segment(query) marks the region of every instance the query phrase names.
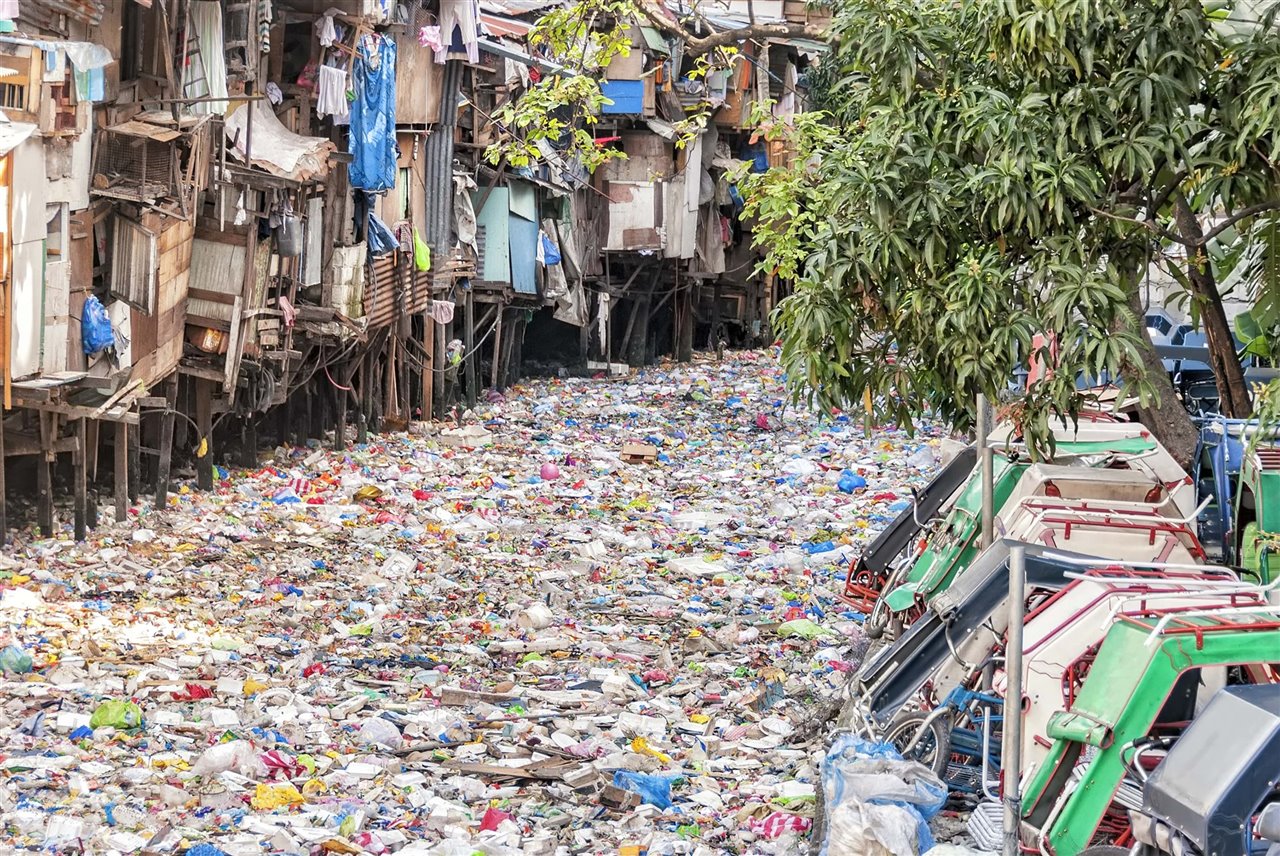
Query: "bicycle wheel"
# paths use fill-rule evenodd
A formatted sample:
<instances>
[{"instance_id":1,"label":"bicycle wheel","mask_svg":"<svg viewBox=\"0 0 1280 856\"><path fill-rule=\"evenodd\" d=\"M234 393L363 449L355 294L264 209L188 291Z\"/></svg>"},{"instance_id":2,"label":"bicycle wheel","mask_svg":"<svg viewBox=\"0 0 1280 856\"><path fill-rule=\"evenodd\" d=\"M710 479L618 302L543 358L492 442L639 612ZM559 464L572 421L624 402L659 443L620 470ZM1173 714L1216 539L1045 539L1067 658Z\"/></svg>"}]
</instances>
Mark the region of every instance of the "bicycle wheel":
<instances>
[{"instance_id":1,"label":"bicycle wheel","mask_svg":"<svg viewBox=\"0 0 1280 856\"><path fill-rule=\"evenodd\" d=\"M884 735L884 741L895 747L906 759L916 761L931 769L940 778L945 776L950 758L951 730L945 716L936 718L926 723L930 713L918 711L900 715L890 724Z\"/></svg>"}]
</instances>

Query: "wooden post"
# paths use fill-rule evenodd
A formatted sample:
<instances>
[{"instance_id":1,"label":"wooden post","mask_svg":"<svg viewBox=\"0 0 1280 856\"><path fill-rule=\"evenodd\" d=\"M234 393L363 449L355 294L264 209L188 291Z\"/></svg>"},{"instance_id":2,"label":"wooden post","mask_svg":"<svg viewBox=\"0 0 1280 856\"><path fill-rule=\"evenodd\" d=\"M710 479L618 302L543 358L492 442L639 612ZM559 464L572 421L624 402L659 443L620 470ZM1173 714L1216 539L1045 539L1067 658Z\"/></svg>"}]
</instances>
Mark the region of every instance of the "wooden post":
<instances>
[{"instance_id":1,"label":"wooden post","mask_svg":"<svg viewBox=\"0 0 1280 856\"><path fill-rule=\"evenodd\" d=\"M492 355L490 377L490 387L495 390L499 389L500 370L502 346L503 317L505 313L505 307L500 306L497 311L494 339L492 345Z\"/></svg>"},{"instance_id":2,"label":"wooden post","mask_svg":"<svg viewBox=\"0 0 1280 856\"><path fill-rule=\"evenodd\" d=\"M116 522L126 522L129 503L129 426L125 421L115 422L113 455L114 471L114 506Z\"/></svg>"},{"instance_id":3,"label":"wooden post","mask_svg":"<svg viewBox=\"0 0 1280 856\"><path fill-rule=\"evenodd\" d=\"M336 397L335 405L336 419L334 438L334 451L342 451L346 450L345 431L347 418L348 396L348 389L335 389ZM338 375L343 386L350 386L349 372L343 369Z\"/></svg>"},{"instance_id":4,"label":"wooden post","mask_svg":"<svg viewBox=\"0 0 1280 856\"><path fill-rule=\"evenodd\" d=\"M675 308L679 332L677 346L677 362L688 362L692 361L695 327L693 307L696 280L683 291L677 294Z\"/></svg>"},{"instance_id":5,"label":"wooden post","mask_svg":"<svg viewBox=\"0 0 1280 856\"><path fill-rule=\"evenodd\" d=\"M242 421L241 435L240 458L241 465L247 468L257 468L257 435L256 424L252 416L248 416Z\"/></svg>"},{"instance_id":6,"label":"wooden post","mask_svg":"<svg viewBox=\"0 0 1280 856\"><path fill-rule=\"evenodd\" d=\"M53 455L53 436L56 431L56 414L37 413L40 424L40 452L37 458L37 490L38 494L37 517L39 527L44 537L53 537L54 527L51 466Z\"/></svg>"},{"instance_id":7,"label":"wooden post","mask_svg":"<svg viewBox=\"0 0 1280 856\"><path fill-rule=\"evenodd\" d=\"M434 403L435 371L437 364L434 358L435 320L428 314L422 315L424 327L421 352L423 357L422 379L422 416L424 421L431 421L434 415Z\"/></svg>"},{"instance_id":8,"label":"wooden post","mask_svg":"<svg viewBox=\"0 0 1280 856\"><path fill-rule=\"evenodd\" d=\"M139 425L133 430L127 431L127 449L128 473L126 481L128 498L130 505L136 503L139 497L142 484L141 471L141 416L139 412Z\"/></svg>"},{"instance_id":9,"label":"wooden post","mask_svg":"<svg viewBox=\"0 0 1280 856\"><path fill-rule=\"evenodd\" d=\"M478 397L476 369L477 356L475 352L475 333L474 288L469 286L466 292L464 308L464 344L467 408L472 409L476 408Z\"/></svg>"},{"instance_id":10,"label":"wooden post","mask_svg":"<svg viewBox=\"0 0 1280 856\"><path fill-rule=\"evenodd\" d=\"M213 475L212 398L214 391L213 382L203 379L195 379L195 400L196 423L198 434L195 461L197 472L197 487L201 490L211 490L213 486Z\"/></svg>"},{"instance_id":11,"label":"wooden post","mask_svg":"<svg viewBox=\"0 0 1280 856\"><path fill-rule=\"evenodd\" d=\"M361 380L359 389L360 397L360 406L358 415L357 444L364 444L368 442L369 421L371 415L369 403L372 397L370 389L373 384L373 358L372 353L366 353L362 359L363 364L360 373Z\"/></svg>"},{"instance_id":12,"label":"wooden post","mask_svg":"<svg viewBox=\"0 0 1280 856\"><path fill-rule=\"evenodd\" d=\"M717 278L713 288L713 296L712 319L710 339L710 350L714 350L719 361L723 356L723 349L721 345L722 335L722 317L721 308L722 286L721 281Z\"/></svg>"},{"instance_id":13,"label":"wooden post","mask_svg":"<svg viewBox=\"0 0 1280 856\"><path fill-rule=\"evenodd\" d=\"M159 457L155 487L155 508L160 509L166 508L170 479L174 438L174 426L176 415L176 381L169 381L166 385L166 407L160 417Z\"/></svg>"},{"instance_id":14,"label":"wooden post","mask_svg":"<svg viewBox=\"0 0 1280 856\"><path fill-rule=\"evenodd\" d=\"M433 320L433 343L432 350L433 384L432 407L434 419L445 420L447 406L446 395L449 385L447 380L445 356L448 338L449 327L445 325L437 325Z\"/></svg>"},{"instance_id":15,"label":"wooden post","mask_svg":"<svg viewBox=\"0 0 1280 856\"><path fill-rule=\"evenodd\" d=\"M590 337L592 325L592 313L589 306L587 322L579 328L579 351L580 361L584 368L589 359Z\"/></svg>"},{"instance_id":16,"label":"wooden post","mask_svg":"<svg viewBox=\"0 0 1280 856\"><path fill-rule=\"evenodd\" d=\"M74 536L76 541L84 541L87 536L87 499L86 488L87 466L87 436L86 419L82 418L76 420L75 436L76 444L73 454L73 500Z\"/></svg>"},{"instance_id":17,"label":"wooden post","mask_svg":"<svg viewBox=\"0 0 1280 856\"><path fill-rule=\"evenodd\" d=\"M7 543L7 513L5 467L6 458L4 448L4 419L5 411L0 407L0 547Z\"/></svg>"}]
</instances>

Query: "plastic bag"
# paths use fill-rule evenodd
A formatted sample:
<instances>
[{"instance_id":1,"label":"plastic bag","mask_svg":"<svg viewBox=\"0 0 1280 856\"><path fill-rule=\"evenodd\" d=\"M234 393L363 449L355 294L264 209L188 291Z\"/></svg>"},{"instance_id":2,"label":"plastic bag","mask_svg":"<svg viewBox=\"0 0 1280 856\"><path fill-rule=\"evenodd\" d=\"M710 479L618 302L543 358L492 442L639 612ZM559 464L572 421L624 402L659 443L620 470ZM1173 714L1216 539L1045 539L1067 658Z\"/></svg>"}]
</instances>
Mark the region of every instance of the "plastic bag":
<instances>
[{"instance_id":1,"label":"plastic bag","mask_svg":"<svg viewBox=\"0 0 1280 856\"><path fill-rule=\"evenodd\" d=\"M851 494L856 490L867 486L866 479L850 470L844 470L839 477L837 485L840 491L847 494Z\"/></svg>"},{"instance_id":2,"label":"plastic bag","mask_svg":"<svg viewBox=\"0 0 1280 856\"><path fill-rule=\"evenodd\" d=\"M430 248L421 237L417 229L413 228L414 259L416 270L424 272L430 270L432 258Z\"/></svg>"},{"instance_id":3,"label":"plastic bag","mask_svg":"<svg viewBox=\"0 0 1280 856\"><path fill-rule=\"evenodd\" d=\"M19 646L10 645L0 651L0 671L7 673L24 674L32 671L33 663L31 656Z\"/></svg>"},{"instance_id":4,"label":"plastic bag","mask_svg":"<svg viewBox=\"0 0 1280 856\"><path fill-rule=\"evenodd\" d=\"M541 232L540 237L543 263L548 266L560 264L562 260L561 254L557 246L545 232Z\"/></svg>"},{"instance_id":5,"label":"plastic bag","mask_svg":"<svg viewBox=\"0 0 1280 856\"><path fill-rule=\"evenodd\" d=\"M810 619L801 618L786 622L778 626L777 633L781 638L796 637L811 640L826 635L831 635L832 632L818 625Z\"/></svg>"},{"instance_id":6,"label":"plastic bag","mask_svg":"<svg viewBox=\"0 0 1280 856\"><path fill-rule=\"evenodd\" d=\"M935 843L927 822L946 804L947 787L932 771L918 763L907 761L889 744L874 743L845 733L836 739L822 763L821 777L830 821L821 856L852 856L856 853L889 856L927 852ZM876 827L868 832L872 837L851 843L836 831L836 817L846 818L841 824L862 824ZM901 828L904 814L910 818L915 830L907 846ZM894 809L888 812L872 811L879 808Z\"/></svg>"},{"instance_id":7,"label":"plastic bag","mask_svg":"<svg viewBox=\"0 0 1280 856\"><path fill-rule=\"evenodd\" d=\"M379 716L372 716L361 725L360 732L361 740L366 743L377 744L392 749L399 748L403 739L399 729L389 720Z\"/></svg>"},{"instance_id":8,"label":"plastic bag","mask_svg":"<svg viewBox=\"0 0 1280 856\"><path fill-rule=\"evenodd\" d=\"M243 775L253 774L260 766L252 745L245 740L236 740L217 744L206 749L193 766L192 772L207 779L228 771L235 771Z\"/></svg>"},{"instance_id":9,"label":"plastic bag","mask_svg":"<svg viewBox=\"0 0 1280 856\"><path fill-rule=\"evenodd\" d=\"M81 317L82 350L86 355L91 356L115 344L115 340L111 322L105 307L95 295L89 295L83 305Z\"/></svg>"},{"instance_id":10,"label":"plastic bag","mask_svg":"<svg viewBox=\"0 0 1280 856\"><path fill-rule=\"evenodd\" d=\"M823 849L825 856L915 856L920 852L918 838L918 820L914 813L900 806L879 805L849 799L829 816L826 842Z\"/></svg>"},{"instance_id":11,"label":"plastic bag","mask_svg":"<svg viewBox=\"0 0 1280 856\"><path fill-rule=\"evenodd\" d=\"M644 802L666 810L672 805L671 786L679 777L643 774L626 770L616 770L612 781L614 786L639 794Z\"/></svg>"},{"instance_id":12,"label":"plastic bag","mask_svg":"<svg viewBox=\"0 0 1280 856\"><path fill-rule=\"evenodd\" d=\"M128 701L115 700L102 703L93 713L90 720L90 727L94 729L105 727L113 727L119 729L131 729L140 727L143 721L142 710L137 704Z\"/></svg>"},{"instance_id":13,"label":"plastic bag","mask_svg":"<svg viewBox=\"0 0 1280 856\"><path fill-rule=\"evenodd\" d=\"M254 795L251 799L251 806L258 810L272 810L287 806L300 805L305 802L303 795L291 784L278 784L274 785L259 783L256 788Z\"/></svg>"}]
</instances>

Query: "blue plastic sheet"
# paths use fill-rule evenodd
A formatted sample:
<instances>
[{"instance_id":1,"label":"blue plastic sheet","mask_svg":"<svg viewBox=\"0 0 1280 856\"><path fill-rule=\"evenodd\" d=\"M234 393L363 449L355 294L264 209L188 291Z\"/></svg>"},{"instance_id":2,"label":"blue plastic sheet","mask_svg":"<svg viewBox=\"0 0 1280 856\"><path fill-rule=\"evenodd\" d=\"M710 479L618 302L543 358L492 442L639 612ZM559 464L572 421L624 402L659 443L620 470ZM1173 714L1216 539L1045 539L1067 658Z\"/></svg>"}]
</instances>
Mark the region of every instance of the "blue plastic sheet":
<instances>
[{"instance_id":1,"label":"blue plastic sheet","mask_svg":"<svg viewBox=\"0 0 1280 856\"><path fill-rule=\"evenodd\" d=\"M395 185L397 161L395 136L396 64L396 42L387 35L367 34L359 40L353 71L355 99L351 106L348 151L355 157L349 169L349 179L352 187L377 192L391 190Z\"/></svg>"}]
</instances>

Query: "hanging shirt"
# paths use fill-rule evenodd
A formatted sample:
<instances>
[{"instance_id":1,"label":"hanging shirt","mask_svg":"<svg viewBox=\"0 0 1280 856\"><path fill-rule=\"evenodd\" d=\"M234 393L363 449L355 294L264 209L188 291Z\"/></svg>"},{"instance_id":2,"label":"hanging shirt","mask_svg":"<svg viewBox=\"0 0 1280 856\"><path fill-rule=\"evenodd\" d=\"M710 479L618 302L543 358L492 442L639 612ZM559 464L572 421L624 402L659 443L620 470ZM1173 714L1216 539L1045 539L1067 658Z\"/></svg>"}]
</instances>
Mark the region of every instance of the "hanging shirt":
<instances>
[{"instance_id":1,"label":"hanging shirt","mask_svg":"<svg viewBox=\"0 0 1280 856\"><path fill-rule=\"evenodd\" d=\"M360 38L353 70L355 99L351 106L349 151L354 157L349 172L352 187L374 192L390 190L395 186L397 165L395 131L396 69L396 44L393 39L377 34L368 34Z\"/></svg>"}]
</instances>

